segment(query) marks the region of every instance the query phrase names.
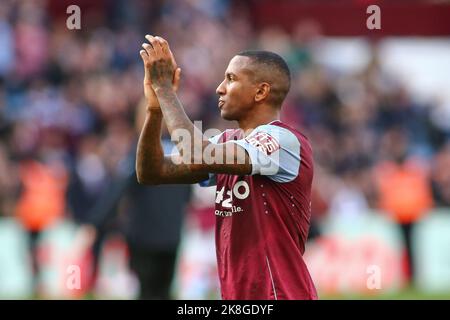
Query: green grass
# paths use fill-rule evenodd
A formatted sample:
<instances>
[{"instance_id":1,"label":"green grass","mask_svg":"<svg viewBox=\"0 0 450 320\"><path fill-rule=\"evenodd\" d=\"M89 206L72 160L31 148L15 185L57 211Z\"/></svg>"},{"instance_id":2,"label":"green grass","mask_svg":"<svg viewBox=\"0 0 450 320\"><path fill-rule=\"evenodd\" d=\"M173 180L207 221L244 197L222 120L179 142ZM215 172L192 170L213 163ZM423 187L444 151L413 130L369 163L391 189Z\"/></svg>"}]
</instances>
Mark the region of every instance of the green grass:
<instances>
[{"instance_id":1,"label":"green grass","mask_svg":"<svg viewBox=\"0 0 450 320\"><path fill-rule=\"evenodd\" d=\"M396 292L383 293L365 294L353 294L331 295L319 295L319 299L324 300L450 300L450 292L430 293L422 291L413 288L409 288Z\"/></svg>"}]
</instances>

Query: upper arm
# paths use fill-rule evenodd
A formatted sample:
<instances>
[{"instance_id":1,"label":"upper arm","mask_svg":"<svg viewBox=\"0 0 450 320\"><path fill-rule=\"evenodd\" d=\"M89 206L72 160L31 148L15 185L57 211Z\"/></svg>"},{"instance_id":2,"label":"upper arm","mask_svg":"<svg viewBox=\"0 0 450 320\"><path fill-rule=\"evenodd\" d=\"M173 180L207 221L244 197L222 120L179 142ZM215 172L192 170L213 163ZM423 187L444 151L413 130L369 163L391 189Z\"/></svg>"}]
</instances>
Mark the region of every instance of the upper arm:
<instances>
[{"instance_id":1,"label":"upper arm","mask_svg":"<svg viewBox=\"0 0 450 320\"><path fill-rule=\"evenodd\" d=\"M214 183L212 178L216 174L247 175L264 175L277 182L288 182L294 180L298 176L300 167L300 143L296 136L288 130L277 126L265 125L257 128L246 139L232 140L222 143L218 143L218 139L212 139L204 144L200 158L184 157L176 154L165 157L162 171L159 183L193 183L204 182L209 179Z\"/></svg>"},{"instance_id":2,"label":"upper arm","mask_svg":"<svg viewBox=\"0 0 450 320\"><path fill-rule=\"evenodd\" d=\"M282 127L271 125L263 125L258 127L248 136L244 139L231 141L231 142L240 146L246 151L250 159L252 175L263 175L274 181L283 183L294 180L299 174L301 159L301 147L299 139L289 130Z\"/></svg>"},{"instance_id":3,"label":"upper arm","mask_svg":"<svg viewBox=\"0 0 450 320\"><path fill-rule=\"evenodd\" d=\"M210 174L222 174L247 175L251 173L252 169L249 156L245 149L236 144L228 143L215 144L211 143L206 146L202 158L198 161L190 158L186 159L178 154L174 154L164 157L164 162L159 183L195 183L202 182L210 178ZM207 155L210 151L211 155Z\"/></svg>"},{"instance_id":4,"label":"upper arm","mask_svg":"<svg viewBox=\"0 0 450 320\"><path fill-rule=\"evenodd\" d=\"M158 180L158 184L192 184L200 182L208 179L208 173L206 172L193 171L191 165L182 163L181 156L179 155L169 155L164 157L164 161L161 175Z\"/></svg>"},{"instance_id":5,"label":"upper arm","mask_svg":"<svg viewBox=\"0 0 450 320\"><path fill-rule=\"evenodd\" d=\"M173 154L164 157L164 161L161 176L158 182L167 184L174 183L196 183L204 181L208 179L210 174L220 174L247 175L252 173L252 166L250 162L250 158L246 150L240 146L230 142L218 144L209 143L204 150L201 161L188 161L178 154ZM208 152L212 153L208 157Z\"/></svg>"},{"instance_id":6,"label":"upper arm","mask_svg":"<svg viewBox=\"0 0 450 320\"><path fill-rule=\"evenodd\" d=\"M247 175L252 172L252 168L249 156L245 149L236 144L230 142L222 143L212 143L208 142L204 147L201 157L197 160L187 155L183 156L178 153L173 153L169 155L165 155L163 161L160 171L155 176L154 172L151 177L145 178L141 178L140 183L149 184L190 184L202 182L211 178L210 174L215 174L220 173L224 174Z\"/></svg>"},{"instance_id":7,"label":"upper arm","mask_svg":"<svg viewBox=\"0 0 450 320\"><path fill-rule=\"evenodd\" d=\"M252 164L248 153L244 148L231 141L223 143L212 143L210 142L204 145L202 156L198 161L194 158L191 165L192 171L216 174L247 175L252 173Z\"/></svg>"},{"instance_id":8,"label":"upper arm","mask_svg":"<svg viewBox=\"0 0 450 320\"><path fill-rule=\"evenodd\" d=\"M196 170L210 173L210 181L205 185L211 185L214 181L213 176L217 173L239 175L263 175L274 181L282 183L294 180L299 174L301 159L300 151L301 147L299 139L289 130L278 126L270 125L264 125L256 128L250 135L243 139L235 140L230 140L224 143L210 143L206 145L202 156L201 163Z\"/></svg>"}]
</instances>

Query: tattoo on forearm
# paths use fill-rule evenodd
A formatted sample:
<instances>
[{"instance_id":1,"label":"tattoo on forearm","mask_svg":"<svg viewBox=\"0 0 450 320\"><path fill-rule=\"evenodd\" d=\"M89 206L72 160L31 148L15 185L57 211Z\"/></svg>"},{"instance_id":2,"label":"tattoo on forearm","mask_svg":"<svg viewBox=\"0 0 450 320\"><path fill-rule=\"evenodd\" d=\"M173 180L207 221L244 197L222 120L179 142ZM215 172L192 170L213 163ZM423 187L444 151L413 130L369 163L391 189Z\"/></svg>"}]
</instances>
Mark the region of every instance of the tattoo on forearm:
<instances>
[{"instance_id":1,"label":"tattoo on forearm","mask_svg":"<svg viewBox=\"0 0 450 320\"><path fill-rule=\"evenodd\" d=\"M172 79L173 75L173 70L172 66L169 62L161 60L158 60L152 64L150 71L150 76L154 84L165 85L171 86Z\"/></svg>"},{"instance_id":2,"label":"tattoo on forearm","mask_svg":"<svg viewBox=\"0 0 450 320\"><path fill-rule=\"evenodd\" d=\"M160 102L162 111L168 128L171 133L177 129L183 129L187 130L191 133L191 137L194 137L194 130L200 130L196 128L186 114L182 106L174 92L170 89L163 89L158 91L157 95ZM199 134L202 136L202 133Z\"/></svg>"}]
</instances>

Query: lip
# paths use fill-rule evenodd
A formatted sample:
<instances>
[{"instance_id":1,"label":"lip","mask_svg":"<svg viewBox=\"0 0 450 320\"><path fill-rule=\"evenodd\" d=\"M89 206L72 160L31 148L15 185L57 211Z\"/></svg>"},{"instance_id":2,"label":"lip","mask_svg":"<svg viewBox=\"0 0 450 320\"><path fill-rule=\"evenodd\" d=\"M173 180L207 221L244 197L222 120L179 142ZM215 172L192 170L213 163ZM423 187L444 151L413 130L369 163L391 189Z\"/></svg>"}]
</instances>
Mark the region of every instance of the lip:
<instances>
[{"instance_id":1,"label":"lip","mask_svg":"<svg viewBox=\"0 0 450 320\"><path fill-rule=\"evenodd\" d=\"M219 100L218 103L218 107L221 108L222 108L225 103L225 101L221 100Z\"/></svg>"}]
</instances>

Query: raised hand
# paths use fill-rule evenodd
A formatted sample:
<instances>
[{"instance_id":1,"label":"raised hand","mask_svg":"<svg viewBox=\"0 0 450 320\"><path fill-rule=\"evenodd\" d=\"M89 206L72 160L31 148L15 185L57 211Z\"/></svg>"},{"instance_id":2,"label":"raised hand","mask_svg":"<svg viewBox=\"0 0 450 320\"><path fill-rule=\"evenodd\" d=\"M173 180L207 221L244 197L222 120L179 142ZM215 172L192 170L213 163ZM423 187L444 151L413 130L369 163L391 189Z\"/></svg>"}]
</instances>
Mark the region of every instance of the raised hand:
<instances>
[{"instance_id":1,"label":"raised hand","mask_svg":"<svg viewBox=\"0 0 450 320\"><path fill-rule=\"evenodd\" d=\"M145 38L150 42L142 44L143 50L139 51L144 64L144 68L145 72L143 84L144 86L144 93L147 100L147 109L160 109L159 103L154 90L156 87L165 86L171 86L175 92L178 90L181 73L181 69L178 67L173 55L169 48L167 41L160 37L154 37L147 34Z\"/></svg>"}]
</instances>

